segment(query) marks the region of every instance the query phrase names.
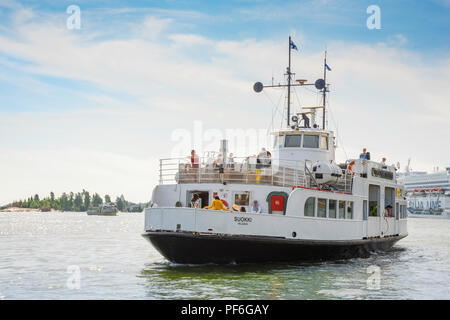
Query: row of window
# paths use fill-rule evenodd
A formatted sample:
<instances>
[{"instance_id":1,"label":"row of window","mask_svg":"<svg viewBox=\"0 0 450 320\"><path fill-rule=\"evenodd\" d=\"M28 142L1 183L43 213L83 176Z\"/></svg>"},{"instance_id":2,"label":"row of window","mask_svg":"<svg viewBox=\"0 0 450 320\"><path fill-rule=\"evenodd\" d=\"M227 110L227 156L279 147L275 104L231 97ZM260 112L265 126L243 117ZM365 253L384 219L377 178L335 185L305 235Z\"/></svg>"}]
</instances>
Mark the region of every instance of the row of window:
<instances>
[{"instance_id":1,"label":"row of window","mask_svg":"<svg viewBox=\"0 0 450 320\"><path fill-rule=\"evenodd\" d=\"M305 134L301 135L293 135L279 136L275 136L274 147L275 149L277 146L282 147L286 147L297 148L301 147L306 148L319 148L323 149L328 150L328 137L325 135L314 135Z\"/></svg>"},{"instance_id":2,"label":"row of window","mask_svg":"<svg viewBox=\"0 0 450 320\"><path fill-rule=\"evenodd\" d=\"M344 219L353 219L353 211L354 206L353 201L349 201L328 199L320 198L310 197L305 201L304 216L313 217L325 218Z\"/></svg>"},{"instance_id":3,"label":"row of window","mask_svg":"<svg viewBox=\"0 0 450 320\"><path fill-rule=\"evenodd\" d=\"M378 206L378 202L376 201L369 201L369 216L374 217L380 216L390 217L394 217L398 220L399 219L406 219L407 217L407 206L405 205L399 205L399 203L396 204L396 208L394 212L394 207L388 210L386 205L386 208L382 210ZM364 214L366 212L367 202L368 201L364 200L363 205L363 210ZM364 220L368 220L366 218L366 213L364 216Z\"/></svg>"}]
</instances>

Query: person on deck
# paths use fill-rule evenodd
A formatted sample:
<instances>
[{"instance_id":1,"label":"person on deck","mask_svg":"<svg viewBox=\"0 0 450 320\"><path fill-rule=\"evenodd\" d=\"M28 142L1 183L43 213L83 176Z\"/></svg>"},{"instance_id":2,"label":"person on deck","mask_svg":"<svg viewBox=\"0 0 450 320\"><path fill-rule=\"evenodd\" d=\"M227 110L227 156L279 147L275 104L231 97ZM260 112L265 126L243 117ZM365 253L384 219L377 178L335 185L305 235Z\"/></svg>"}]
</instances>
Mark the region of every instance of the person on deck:
<instances>
[{"instance_id":1,"label":"person on deck","mask_svg":"<svg viewBox=\"0 0 450 320\"><path fill-rule=\"evenodd\" d=\"M382 165L386 166L386 159L387 158L383 157L381 163Z\"/></svg>"},{"instance_id":2,"label":"person on deck","mask_svg":"<svg viewBox=\"0 0 450 320\"><path fill-rule=\"evenodd\" d=\"M219 210L229 211L229 209L225 207L223 203L218 196L216 196L211 205L212 206L208 206L204 207L204 209L208 209Z\"/></svg>"},{"instance_id":3,"label":"person on deck","mask_svg":"<svg viewBox=\"0 0 450 320\"><path fill-rule=\"evenodd\" d=\"M216 159L214 160L213 165L214 168L219 168L223 166L223 157L222 153L219 153Z\"/></svg>"},{"instance_id":4,"label":"person on deck","mask_svg":"<svg viewBox=\"0 0 450 320\"><path fill-rule=\"evenodd\" d=\"M235 166L234 157L233 153L230 153L228 159L227 164L227 168L230 169L234 169Z\"/></svg>"},{"instance_id":5,"label":"person on deck","mask_svg":"<svg viewBox=\"0 0 450 320\"><path fill-rule=\"evenodd\" d=\"M361 153L359 157L360 159L369 160L369 158L366 148L363 148L363 152Z\"/></svg>"},{"instance_id":6,"label":"person on deck","mask_svg":"<svg viewBox=\"0 0 450 320\"><path fill-rule=\"evenodd\" d=\"M251 212L254 213L261 213L261 208L257 200L254 200L254 201L251 207Z\"/></svg>"},{"instance_id":7,"label":"person on deck","mask_svg":"<svg viewBox=\"0 0 450 320\"><path fill-rule=\"evenodd\" d=\"M193 194L192 198L191 199L191 207L195 208L199 208L200 206L200 202L201 200L198 194Z\"/></svg>"},{"instance_id":8,"label":"person on deck","mask_svg":"<svg viewBox=\"0 0 450 320\"><path fill-rule=\"evenodd\" d=\"M195 151L196 150L191 150L191 154L190 158L191 164L191 168L199 168L199 158Z\"/></svg>"},{"instance_id":9,"label":"person on deck","mask_svg":"<svg viewBox=\"0 0 450 320\"><path fill-rule=\"evenodd\" d=\"M387 205L385 209L385 217L393 217L392 212L392 207L391 205Z\"/></svg>"},{"instance_id":10,"label":"person on deck","mask_svg":"<svg viewBox=\"0 0 450 320\"><path fill-rule=\"evenodd\" d=\"M256 168L258 169L266 166L271 163L270 162L269 158L269 154L265 148L262 148L258 155L257 156L257 163Z\"/></svg>"}]
</instances>

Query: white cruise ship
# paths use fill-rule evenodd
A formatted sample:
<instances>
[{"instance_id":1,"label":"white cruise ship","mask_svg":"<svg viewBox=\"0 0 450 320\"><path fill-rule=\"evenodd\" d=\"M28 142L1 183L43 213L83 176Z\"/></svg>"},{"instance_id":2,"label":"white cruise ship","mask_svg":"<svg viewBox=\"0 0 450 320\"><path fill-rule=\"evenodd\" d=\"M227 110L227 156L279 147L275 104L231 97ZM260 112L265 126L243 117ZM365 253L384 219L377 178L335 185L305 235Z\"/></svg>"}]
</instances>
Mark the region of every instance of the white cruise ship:
<instances>
[{"instance_id":1,"label":"white cruise ship","mask_svg":"<svg viewBox=\"0 0 450 320\"><path fill-rule=\"evenodd\" d=\"M399 181L402 181L407 191L407 209L410 216L415 217L427 217L450 218L450 167L448 167L444 170L429 173L425 172L412 172L407 169L405 173L399 174Z\"/></svg>"}]
</instances>

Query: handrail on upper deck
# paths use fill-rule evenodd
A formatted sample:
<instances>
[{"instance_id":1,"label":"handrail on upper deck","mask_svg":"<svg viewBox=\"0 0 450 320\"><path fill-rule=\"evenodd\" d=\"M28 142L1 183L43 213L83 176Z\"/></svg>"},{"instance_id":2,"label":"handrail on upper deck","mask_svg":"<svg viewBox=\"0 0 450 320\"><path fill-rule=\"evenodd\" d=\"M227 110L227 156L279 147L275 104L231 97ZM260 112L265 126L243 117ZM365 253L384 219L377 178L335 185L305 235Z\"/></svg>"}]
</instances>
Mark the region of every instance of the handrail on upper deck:
<instances>
[{"instance_id":1,"label":"handrail on upper deck","mask_svg":"<svg viewBox=\"0 0 450 320\"><path fill-rule=\"evenodd\" d=\"M194 168L189 157L171 158L160 159L160 184L171 183L232 183L255 184L263 184L287 187L298 186L312 187L319 186L312 173L312 161L302 161L268 158L259 159L255 157L234 157L224 165L218 164L210 157L198 157L198 168ZM342 191L347 192L351 191L352 177L344 173L344 177L335 187Z\"/></svg>"}]
</instances>

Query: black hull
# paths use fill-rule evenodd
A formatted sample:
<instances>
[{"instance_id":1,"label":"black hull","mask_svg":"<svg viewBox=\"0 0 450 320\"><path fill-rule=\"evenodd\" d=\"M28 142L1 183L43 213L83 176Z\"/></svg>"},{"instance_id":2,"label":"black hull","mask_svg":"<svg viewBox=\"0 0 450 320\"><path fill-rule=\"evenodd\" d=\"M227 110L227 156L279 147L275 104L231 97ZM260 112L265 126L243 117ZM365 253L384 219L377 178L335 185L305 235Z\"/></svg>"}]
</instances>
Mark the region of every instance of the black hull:
<instances>
[{"instance_id":1,"label":"black hull","mask_svg":"<svg viewBox=\"0 0 450 320\"><path fill-rule=\"evenodd\" d=\"M242 263L281 262L308 261L333 260L369 256L371 252L388 250L399 240L404 236L345 241L294 240L274 237L233 235L203 234L196 234L188 232L176 232L150 231L143 234L162 255L171 262L185 264L196 264L215 263L219 264Z\"/></svg>"}]
</instances>

